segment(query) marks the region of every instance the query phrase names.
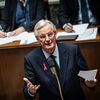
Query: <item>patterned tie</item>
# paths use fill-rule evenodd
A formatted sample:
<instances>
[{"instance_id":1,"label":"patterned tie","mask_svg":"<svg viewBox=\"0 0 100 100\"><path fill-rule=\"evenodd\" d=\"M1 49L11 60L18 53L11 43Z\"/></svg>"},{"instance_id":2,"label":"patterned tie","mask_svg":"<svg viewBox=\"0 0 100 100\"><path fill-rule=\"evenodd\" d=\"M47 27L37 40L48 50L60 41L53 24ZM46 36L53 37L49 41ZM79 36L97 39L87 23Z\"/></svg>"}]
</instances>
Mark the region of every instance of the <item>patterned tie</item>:
<instances>
[{"instance_id":1,"label":"patterned tie","mask_svg":"<svg viewBox=\"0 0 100 100\"><path fill-rule=\"evenodd\" d=\"M55 59L57 57L53 55L50 55L50 56L53 61L55 65L54 66L56 70L58 76L60 79L59 67Z\"/></svg>"},{"instance_id":2,"label":"patterned tie","mask_svg":"<svg viewBox=\"0 0 100 100\"><path fill-rule=\"evenodd\" d=\"M80 0L81 6L82 18L83 23L89 23L89 19L88 12L87 4L86 0Z\"/></svg>"}]
</instances>

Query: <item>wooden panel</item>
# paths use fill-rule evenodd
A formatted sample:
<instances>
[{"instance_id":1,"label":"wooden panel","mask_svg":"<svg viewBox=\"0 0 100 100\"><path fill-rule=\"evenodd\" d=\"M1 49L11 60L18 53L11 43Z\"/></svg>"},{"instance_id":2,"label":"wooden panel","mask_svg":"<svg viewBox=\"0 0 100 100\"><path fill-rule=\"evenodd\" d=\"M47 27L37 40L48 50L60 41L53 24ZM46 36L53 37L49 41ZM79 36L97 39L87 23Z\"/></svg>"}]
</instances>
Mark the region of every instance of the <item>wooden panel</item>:
<instances>
[{"instance_id":1,"label":"wooden panel","mask_svg":"<svg viewBox=\"0 0 100 100\"><path fill-rule=\"evenodd\" d=\"M23 81L22 81L24 73L23 70L23 65L24 59L23 61L24 52L22 50L10 49L8 50L0 50L0 100L18 100L18 96L19 97L22 99L23 97L22 93Z\"/></svg>"},{"instance_id":2,"label":"wooden panel","mask_svg":"<svg viewBox=\"0 0 100 100\"><path fill-rule=\"evenodd\" d=\"M84 57L87 62L87 64L90 70L91 69L98 69L97 78L98 81L96 86L94 90L90 90L90 89L83 85L82 85L84 92L86 96L86 100L99 100L100 98L100 80L99 82L100 78L100 43L98 42L96 43L89 43L79 44L79 45L81 49L81 51Z\"/></svg>"}]
</instances>

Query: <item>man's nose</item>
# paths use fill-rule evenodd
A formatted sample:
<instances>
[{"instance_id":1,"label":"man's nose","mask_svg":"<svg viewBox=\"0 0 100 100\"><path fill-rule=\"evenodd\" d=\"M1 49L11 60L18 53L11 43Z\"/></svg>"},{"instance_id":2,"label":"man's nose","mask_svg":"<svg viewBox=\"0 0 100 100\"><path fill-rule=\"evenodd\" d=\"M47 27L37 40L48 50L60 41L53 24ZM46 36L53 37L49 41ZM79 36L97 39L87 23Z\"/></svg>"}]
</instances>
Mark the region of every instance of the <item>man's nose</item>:
<instances>
[{"instance_id":1,"label":"man's nose","mask_svg":"<svg viewBox=\"0 0 100 100\"><path fill-rule=\"evenodd\" d=\"M49 40L49 36L47 34L45 38L47 40Z\"/></svg>"}]
</instances>

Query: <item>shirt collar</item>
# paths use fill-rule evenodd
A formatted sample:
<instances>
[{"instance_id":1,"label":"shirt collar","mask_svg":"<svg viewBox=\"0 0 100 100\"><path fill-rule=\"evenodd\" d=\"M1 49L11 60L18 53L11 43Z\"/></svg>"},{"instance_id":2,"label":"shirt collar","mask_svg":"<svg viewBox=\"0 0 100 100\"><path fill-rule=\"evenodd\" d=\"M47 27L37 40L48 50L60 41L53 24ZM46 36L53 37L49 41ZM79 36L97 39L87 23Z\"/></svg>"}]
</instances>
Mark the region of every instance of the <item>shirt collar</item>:
<instances>
[{"instance_id":1,"label":"shirt collar","mask_svg":"<svg viewBox=\"0 0 100 100\"><path fill-rule=\"evenodd\" d=\"M57 43L54 51L52 55L54 55L56 57L60 54L58 52L58 48ZM49 54L45 51L42 49L43 52L47 60L48 58L50 55L51 54Z\"/></svg>"}]
</instances>

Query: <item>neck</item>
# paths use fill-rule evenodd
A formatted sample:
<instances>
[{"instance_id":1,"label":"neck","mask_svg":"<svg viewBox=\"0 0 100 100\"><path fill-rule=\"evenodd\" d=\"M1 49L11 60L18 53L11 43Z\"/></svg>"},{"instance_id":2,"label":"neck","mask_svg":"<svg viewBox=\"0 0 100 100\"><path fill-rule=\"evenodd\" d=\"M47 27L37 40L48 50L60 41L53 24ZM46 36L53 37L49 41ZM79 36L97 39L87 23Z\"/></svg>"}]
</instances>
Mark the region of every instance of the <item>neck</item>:
<instances>
[{"instance_id":1,"label":"neck","mask_svg":"<svg viewBox=\"0 0 100 100\"><path fill-rule=\"evenodd\" d=\"M43 50L46 52L51 55L51 53L52 55L55 49L55 46L54 48L47 50Z\"/></svg>"}]
</instances>

